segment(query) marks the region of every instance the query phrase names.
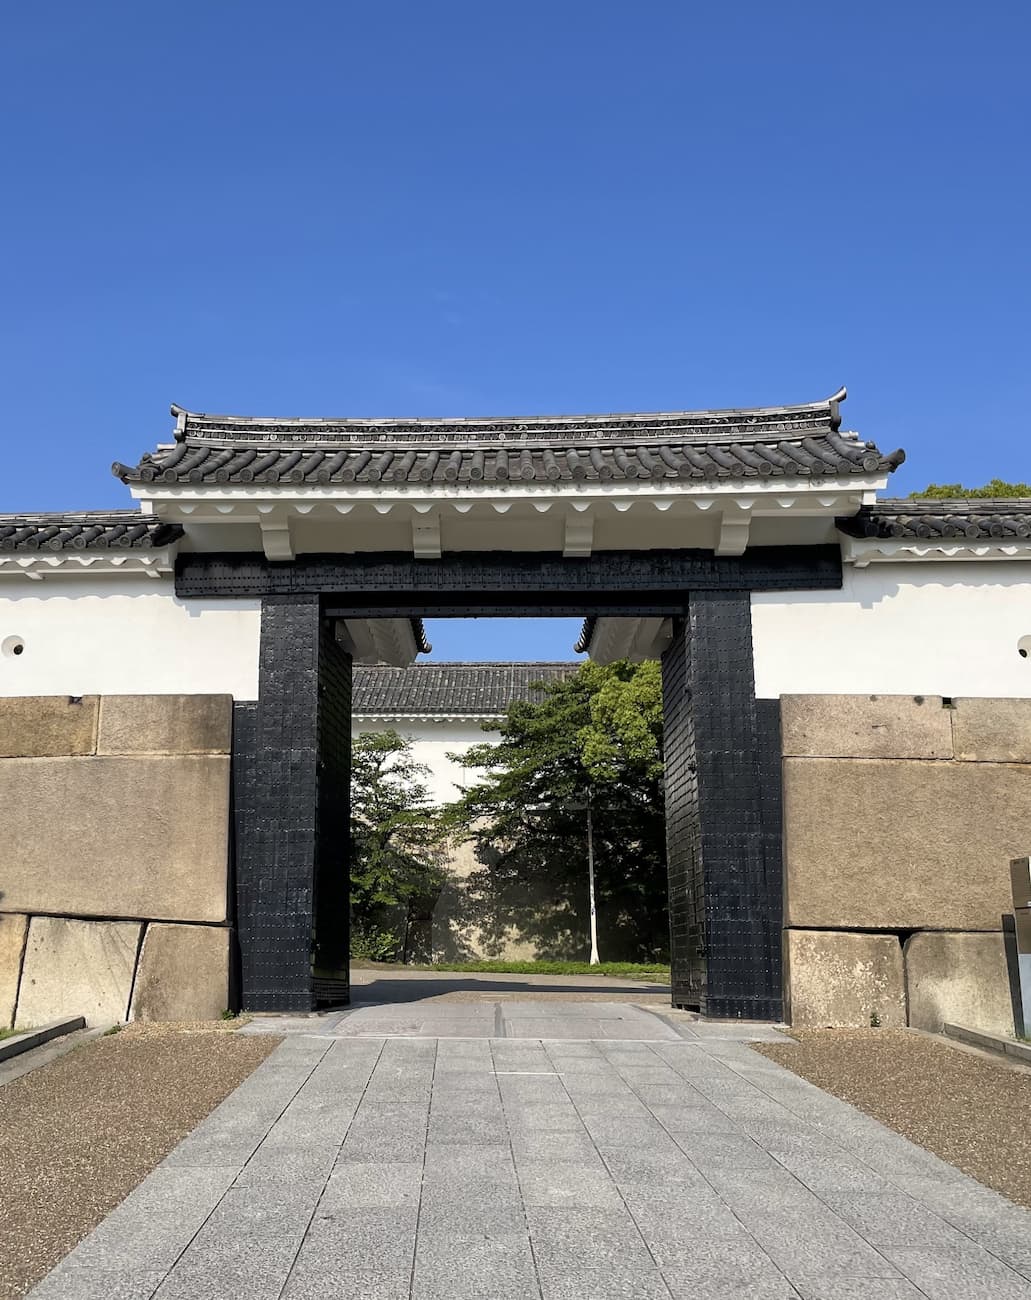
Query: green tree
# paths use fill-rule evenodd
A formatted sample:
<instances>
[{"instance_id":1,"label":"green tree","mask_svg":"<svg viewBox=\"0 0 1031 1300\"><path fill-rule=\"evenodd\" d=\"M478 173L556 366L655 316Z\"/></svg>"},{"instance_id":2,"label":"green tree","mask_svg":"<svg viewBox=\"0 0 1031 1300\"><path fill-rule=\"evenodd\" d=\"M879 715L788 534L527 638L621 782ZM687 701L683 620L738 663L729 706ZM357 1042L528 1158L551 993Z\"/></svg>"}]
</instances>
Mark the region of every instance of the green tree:
<instances>
[{"instance_id":1,"label":"green tree","mask_svg":"<svg viewBox=\"0 0 1031 1300\"><path fill-rule=\"evenodd\" d=\"M442 828L439 814L431 807L425 780L428 770L413 758L411 741L392 730L355 736L352 747L351 820L352 852L351 877L351 955L401 961L425 954L427 924L446 877L441 864Z\"/></svg>"},{"instance_id":2,"label":"green tree","mask_svg":"<svg viewBox=\"0 0 1031 1300\"><path fill-rule=\"evenodd\" d=\"M668 953L668 922L661 781L661 681L657 663L601 665L586 662L565 681L539 686L541 700L510 704L498 743L486 743L454 757L467 768L480 770L482 779L446 811L452 830L474 840L481 868L469 880L471 891L483 904L480 915L468 917L500 949L508 924L535 942L541 957L582 958L588 946L586 807L590 799L595 838L596 888L600 946L603 960L649 960Z\"/></svg>"},{"instance_id":3,"label":"green tree","mask_svg":"<svg viewBox=\"0 0 1031 1300\"><path fill-rule=\"evenodd\" d=\"M996 478L979 488L967 488L959 484L930 484L924 490L911 492L909 498L922 499L981 498L1031 498L1031 483L1012 483Z\"/></svg>"}]
</instances>

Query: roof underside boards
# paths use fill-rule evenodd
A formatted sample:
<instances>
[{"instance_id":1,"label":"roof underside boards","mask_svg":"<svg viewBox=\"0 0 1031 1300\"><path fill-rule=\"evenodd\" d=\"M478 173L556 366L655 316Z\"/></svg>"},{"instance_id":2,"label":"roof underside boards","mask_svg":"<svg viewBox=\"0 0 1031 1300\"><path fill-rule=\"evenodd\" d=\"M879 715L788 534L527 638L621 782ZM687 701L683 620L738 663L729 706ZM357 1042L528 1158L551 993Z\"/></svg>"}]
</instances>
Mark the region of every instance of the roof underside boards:
<instances>
[{"instance_id":1,"label":"roof underside boards","mask_svg":"<svg viewBox=\"0 0 1031 1300\"><path fill-rule=\"evenodd\" d=\"M0 515L0 552L18 552L144 549L156 549L165 547L183 537L184 531L180 525L166 523L158 519L145 517L138 511L110 511Z\"/></svg>"},{"instance_id":2,"label":"roof underside boards","mask_svg":"<svg viewBox=\"0 0 1031 1300\"><path fill-rule=\"evenodd\" d=\"M129 484L375 484L536 483L615 480L837 478L889 472L905 459L901 450L885 455L873 444L840 429L841 391L825 401L805 405L734 410L613 415L433 420L283 420L196 414L172 408L178 419L174 442L145 455L135 467L115 462L112 472Z\"/></svg>"},{"instance_id":3,"label":"roof underside boards","mask_svg":"<svg viewBox=\"0 0 1031 1300\"><path fill-rule=\"evenodd\" d=\"M871 506L862 507L856 515L837 520L837 529L848 536L860 539L927 539L940 538L996 539L1000 538L1021 539L1031 537L1031 499L988 499L968 498L964 499L884 499Z\"/></svg>"},{"instance_id":4,"label":"roof underside boards","mask_svg":"<svg viewBox=\"0 0 1031 1300\"><path fill-rule=\"evenodd\" d=\"M378 666L356 666L353 675L353 714L362 717L442 716L501 717L511 702L541 700L544 692L533 688L536 682L554 683L572 675L580 665L576 662L554 663L499 663L442 662L417 665L403 669Z\"/></svg>"}]
</instances>

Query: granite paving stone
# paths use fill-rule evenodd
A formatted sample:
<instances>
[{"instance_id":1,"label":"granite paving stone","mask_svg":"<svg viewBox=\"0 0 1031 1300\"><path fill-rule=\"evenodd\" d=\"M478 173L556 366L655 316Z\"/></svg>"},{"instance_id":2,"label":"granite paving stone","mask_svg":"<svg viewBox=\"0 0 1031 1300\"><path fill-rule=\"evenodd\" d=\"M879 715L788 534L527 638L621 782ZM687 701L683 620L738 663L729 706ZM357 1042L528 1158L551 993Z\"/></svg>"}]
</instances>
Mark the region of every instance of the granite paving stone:
<instances>
[{"instance_id":1,"label":"granite paving stone","mask_svg":"<svg viewBox=\"0 0 1031 1300\"><path fill-rule=\"evenodd\" d=\"M889 1188L880 1192L856 1192L852 1191L820 1192L820 1198L827 1208L848 1224L866 1241L880 1249L886 1246L925 1246L939 1240L946 1242L954 1236L953 1228L948 1222L900 1191Z\"/></svg>"},{"instance_id":2,"label":"granite paving stone","mask_svg":"<svg viewBox=\"0 0 1031 1300\"><path fill-rule=\"evenodd\" d=\"M898 1268L929 1300L1026 1300L1031 1293L1031 1283L974 1243L967 1241L929 1247L885 1247L885 1254Z\"/></svg>"},{"instance_id":3,"label":"granite paving stone","mask_svg":"<svg viewBox=\"0 0 1031 1300\"><path fill-rule=\"evenodd\" d=\"M605 1270L625 1275L654 1269L656 1264L630 1213L623 1207L616 1209L601 1209L590 1207L566 1208L527 1206L527 1220L532 1238L535 1258L542 1267Z\"/></svg>"},{"instance_id":4,"label":"granite paving stone","mask_svg":"<svg viewBox=\"0 0 1031 1300\"><path fill-rule=\"evenodd\" d=\"M819 1235L814 1239L800 1233L797 1237L774 1238L771 1234L761 1237L761 1244L769 1256L795 1286L805 1283L821 1283L843 1278L885 1278L902 1280L903 1272L873 1248L858 1240L852 1245L836 1242Z\"/></svg>"},{"instance_id":5,"label":"granite paving stone","mask_svg":"<svg viewBox=\"0 0 1031 1300\"><path fill-rule=\"evenodd\" d=\"M328 1179L319 1206L341 1210L350 1207L389 1208L418 1207L424 1167L421 1162L346 1163L338 1165Z\"/></svg>"},{"instance_id":6,"label":"granite paving stone","mask_svg":"<svg viewBox=\"0 0 1031 1300\"><path fill-rule=\"evenodd\" d=\"M604 1162L612 1176L620 1187L674 1187L679 1197L684 1187L703 1187L708 1185L698 1167L678 1148L667 1150L636 1151L617 1148L604 1152Z\"/></svg>"},{"instance_id":7,"label":"granite paving stone","mask_svg":"<svg viewBox=\"0 0 1031 1300\"><path fill-rule=\"evenodd\" d=\"M321 1180L291 1181L277 1184L258 1184L232 1187L178 1259L155 1294L155 1300L272 1300L278 1300L305 1234L322 1189Z\"/></svg>"},{"instance_id":8,"label":"granite paving stone","mask_svg":"<svg viewBox=\"0 0 1031 1300\"><path fill-rule=\"evenodd\" d=\"M282 1300L386 1300L410 1300L411 1269L392 1270L378 1269L371 1270L355 1268L349 1265L346 1258L340 1255L316 1260L309 1257L295 1265L282 1294Z\"/></svg>"},{"instance_id":9,"label":"granite paving stone","mask_svg":"<svg viewBox=\"0 0 1031 1300\"><path fill-rule=\"evenodd\" d=\"M539 1134L524 1135L514 1134L511 1138L511 1147L517 1166L525 1162L539 1162L543 1151L556 1161L578 1161L586 1168L603 1166L602 1156L586 1132L582 1133L550 1133L544 1145Z\"/></svg>"},{"instance_id":10,"label":"granite paving stone","mask_svg":"<svg viewBox=\"0 0 1031 1300\"><path fill-rule=\"evenodd\" d=\"M692 1276L698 1281L718 1281L728 1288L736 1286L748 1295L748 1288L768 1282L781 1282L784 1276L770 1258L748 1234L741 1230L739 1235L715 1238L697 1237L659 1249L664 1258L663 1275L670 1281Z\"/></svg>"},{"instance_id":11,"label":"granite paving stone","mask_svg":"<svg viewBox=\"0 0 1031 1300\"><path fill-rule=\"evenodd\" d=\"M539 1297L540 1293L529 1237L526 1231L494 1234L489 1236L460 1234L434 1229L419 1232L416 1252L412 1294L414 1300L507 1300L511 1297Z\"/></svg>"},{"instance_id":12,"label":"granite paving stone","mask_svg":"<svg viewBox=\"0 0 1031 1300\"><path fill-rule=\"evenodd\" d=\"M663 1278L674 1300L799 1300L799 1293L783 1276L775 1272L751 1277L744 1281L730 1277L692 1271L663 1270Z\"/></svg>"},{"instance_id":13,"label":"granite paving stone","mask_svg":"<svg viewBox=\"0 0 1031 1300\"><path fill-rule=\"evenodd\" d=\"M750 1033L769 1040L768 1028L667 1020L624 1004L541 1005L495 1002L489 1008L427 1003L322 1018L297 1018L297 1031L38 1287L33 1300L448 1300L921 1300L1031 1300L1031 1215L746 1047ZM460 1021L469 1036L448 1035Z\"/></svg>"},{"instance_id":14,"label":"granite paving stone","mask_svg":"<svg viewBox=\"0 0 1031 1300\"><path fill-rule=\"evenodd\" d=\"M585 1168L578 1163L541 1160L521 1163L518 1171L522 1200L526 1206L581 1207L621 1209L624 1201L616 1182L609 1172L601 1168Z\"/></svg>"},{"instance_id":15,"label":"granite paving stone","mask_svg":"<svg viewBox=\"0 0 1031 1300\"><path fill-rule=\"evenodd\" d=\"M445 1197L424 1200L420 1210L419 1232L439 1232L461 1238L472 1237L490 1238L527 1232L526 1216L522 1202L517 1194L509 1201L486 1199L471 1199L455 1202Z\"/></svg>"},{"instance_id":16,"label":"granite paving stone","mask_svg":"<svg viewBox=\"0 0 1031 1300\"><path fill-rule=\"evenodd\" d=\"M503 1116L495 1118L471 1117L464 1120L459 1119L435 1121L431 1118L426 1139L428 1145L465 1145L471 1142L482 1145L495 1145L507 1148L511 1140Z\"/></svg>"},{"instance_id":17,"label":"granite paving stone","mask_svg":"<svg viewBox=\"0 0 1031 1300\"><path fill-rule=\"evenodd\" d=\"M415 1204L385 1207L356 1206L339 1206L322 1200L314 1211L297 1258L297 1270L308 1270L324 1259L337 1258L351 1269L372 1273L380 1271L399 1273L411 1270L419 1209Z\"/></svg>"},{"instance_id":18,"label":"granite paving stone","mask_svg":"<svg viewBox=\"0 0 1031 1300\"><path fill-rule=\"evenodd\" d=\"M670 1300L671 1293L659 1271L639 1271L631 1277L602 1270L574 1270L540 1267L538 1271L543 1300L633 1300Z\"/></svg>"},{"instance_id":19,"label":"granite paving stone","mask_svg":"<svg viewBox=\"0 0 1031 1300\"><path fill-rule=\"evenodd\" d=\"M150 1300L165 1276L164 1271L152 1272L131 1272L75 1267L62 1262L31 1292L35 1300Z\"/></svg>"},{"instance_id":20,"label":"granite paving stone","mask_svg":"<svg viewBox=\"0 0 1031 1300\"><path fill-rule=\"evenodd\" d=\"M802 1282L798 1284L798 1293L802 1300L924 1300L924 1294L909 1281L883 1278L862 1278L825 1279L817 1282Z\"/></svg>"},{"instance_id":21,"label":"granite paving stone","mask_svg":"<svg viewBox=\"0 0 1031 1300\"><path fill-rule=\"evenodd\" d=\"M584 1133L585 1125L573 1104L566 1098L564 1103L520 1104L507 1103L505 1113L511 1127L538 1133L561 1132Z\"/></svg>"}]
</instances>

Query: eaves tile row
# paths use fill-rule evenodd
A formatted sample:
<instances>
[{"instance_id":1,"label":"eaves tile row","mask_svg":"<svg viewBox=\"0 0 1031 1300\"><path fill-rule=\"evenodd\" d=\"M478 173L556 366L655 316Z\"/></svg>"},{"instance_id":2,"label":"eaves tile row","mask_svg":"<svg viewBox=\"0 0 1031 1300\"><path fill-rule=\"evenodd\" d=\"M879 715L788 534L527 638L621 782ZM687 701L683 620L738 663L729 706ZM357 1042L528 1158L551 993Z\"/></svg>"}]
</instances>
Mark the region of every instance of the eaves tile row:
<instances>
[{"instance_id":1,"label":"eaves tile row","mask_svg":"<svg viewBox=\"0 0 1031 1300\"><path fill-rule=\"evenodd\" d=\"M353 713L361 717L448 716L493 717L504 715L509 702L541 700L544 692L534 687L539 682L553 683L565 679L578 669L578 662L551 663L497 663L441 662L415 665L408 668L377 666L355 666L353 677Z\"/></svg>"},{"instance_id":2,"label":"eaves tile row","mask_svg":"<svg viewBox=\"0 0 1031 1300\"><path fill-rule=\"evenodd\" d=\"M143 516L136 510L119 511L0 515L0 552L56 552L70 550L96 550L153 549L165 547L183 536L182 526Z\"/></svg>"},{"instance_id":3,"label":"eaves tile row","mask_svg":"<svg viewBox=\"0 0 1031 1300\"><path fill-rule=\"evenodd\" d=\"M1019 539L1031 537L1031 499L1012 499L964 498L960 499L886 499L861 509L856 515L837 519L837 528L845 535L860 539L923 539L944 538L989 539L1010 538Z\"/></svg>"}]
</instances>

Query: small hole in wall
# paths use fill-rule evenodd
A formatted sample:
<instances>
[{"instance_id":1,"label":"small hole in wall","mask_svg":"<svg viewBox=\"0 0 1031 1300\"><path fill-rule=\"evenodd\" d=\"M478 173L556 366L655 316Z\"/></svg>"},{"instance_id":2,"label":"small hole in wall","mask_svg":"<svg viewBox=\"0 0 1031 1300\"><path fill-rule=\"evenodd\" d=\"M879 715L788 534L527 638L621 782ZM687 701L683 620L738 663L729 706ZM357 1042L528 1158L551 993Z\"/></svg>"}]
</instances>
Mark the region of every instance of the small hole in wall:
<instances>
[{"instance_id":1,"label":"small hole in wall","mask_svg":"<svg viewBox=\"0 0 1031 1300\"><path fill-rule=\"evenodd\" d=\"M0 651L6 657L16 657L23 654L25 647L23 639L19 636L9 636L0 643Z\"/></svg>"},{"instance_id":2,"label":"small hole in wall","mask_svg":"<svg viewBox=\"0 0 1031 1300\"><path fill-rule=\"evenodd\" d=\"M1017 647L1018 654L1026 660L1031 654L1031 635L1027 635L1022 637L1018 640Z\"/></svg>"}]
</instances>

